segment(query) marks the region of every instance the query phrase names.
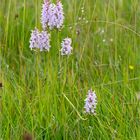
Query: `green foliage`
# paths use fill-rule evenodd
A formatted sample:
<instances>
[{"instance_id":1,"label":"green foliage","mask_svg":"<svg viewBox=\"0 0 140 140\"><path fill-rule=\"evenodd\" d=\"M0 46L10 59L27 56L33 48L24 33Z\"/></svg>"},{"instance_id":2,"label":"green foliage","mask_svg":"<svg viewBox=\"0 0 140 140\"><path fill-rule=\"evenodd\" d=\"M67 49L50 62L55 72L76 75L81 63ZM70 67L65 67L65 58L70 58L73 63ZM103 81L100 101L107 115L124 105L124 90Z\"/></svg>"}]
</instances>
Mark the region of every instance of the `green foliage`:
<instances>
[{"instance_id":1,"label":"green foliage","mask_svg":"<svg viewBox=\"0 0 140 140\"><path fill-rule=\"evenodd\" d=\"M53 139L60 140L64 139L81 140L83 139L109 140L113 139L118 140L138 140L140 137L140 118L139 101L137 97L140 91L140 36L139 32L140 28L140 0L86 0L63 0L65 15L65 25L60 32L56 30L52 32L51 43L52 47L49 53L43 52L32 52L29 48L29 40L31 31L35 26L41 29L40 18L42 0L0 0L0 81L4 87L0 88L0 139L7 140L20 140L25 132L31 133L38 140ZM98 99L97 112L97 116L92 116L84 114L84 100L88 91L91 87L96 90ZM60 43L65 36L70 36L73 40L73 54L67 58L60 55ZM84 12L82 13L81 9L84 5Z\"/></svg>"}]
</instances>

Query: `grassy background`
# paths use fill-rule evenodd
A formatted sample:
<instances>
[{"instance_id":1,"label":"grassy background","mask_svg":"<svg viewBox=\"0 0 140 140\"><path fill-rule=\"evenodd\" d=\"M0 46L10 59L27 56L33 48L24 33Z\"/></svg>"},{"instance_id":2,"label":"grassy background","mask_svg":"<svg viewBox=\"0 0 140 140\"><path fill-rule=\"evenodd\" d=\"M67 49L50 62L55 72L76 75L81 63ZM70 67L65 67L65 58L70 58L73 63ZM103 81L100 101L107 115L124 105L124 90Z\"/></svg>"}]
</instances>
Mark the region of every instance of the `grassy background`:
<instances>
[{"instance_id":1,"label":"grassy background","mask_svg":"<svg viewBox=\"0 0 140 140\"><path fill-rule=\"evenodd\" d=\"M49 53L43 52L32 52L29 48L29 41L31 30L37 27L41 30L40 18L42 2L41 0L0 0L0 81L4 86L0 90L0 139L5 140L20 140L25 132L31 133L38 140L56 139L57 140L68 139L79 140L86 139L108 140L112 139L119 140L140 140L140 119L139 100L136 98L140 89L140 5L140 0L62 0L64 6L65 16L65 25L61 32L55 30L51 32L51 49ZM84 100L89 88L95 89L98 97L97 116L87 115L83 113ZM62 57L60 54L60 42L67 36L71 37L73 41L72 45L74 49L72 55L68 57ZM85 9L82 14L82 7Z\"/></svg>"}]
</instances>

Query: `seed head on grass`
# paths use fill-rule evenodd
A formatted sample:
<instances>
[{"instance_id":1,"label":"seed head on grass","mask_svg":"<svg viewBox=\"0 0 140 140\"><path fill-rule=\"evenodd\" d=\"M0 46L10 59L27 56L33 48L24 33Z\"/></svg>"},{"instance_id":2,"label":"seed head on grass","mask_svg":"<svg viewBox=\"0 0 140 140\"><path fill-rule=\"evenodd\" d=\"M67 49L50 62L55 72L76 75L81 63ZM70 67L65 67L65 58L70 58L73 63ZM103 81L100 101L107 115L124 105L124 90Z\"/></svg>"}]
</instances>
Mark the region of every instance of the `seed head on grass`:
<instances>
[{"instance_id":1,"label":"seed head on grass","mask_svg":"<svg viewBox=\"0 0 140 140\"><path fill-rule=\"evenodd\" d=\"M85 112L89 114L94 114L95 115L96 114L95 111L97 103L97 97L95 91L92 91L92 89L88 91L87 98L85 100L85 104L84 109L85 107Z\"/></svg>"},{"instance_id":2,"label":"seed head on grass","mask_svg":"<svg viewBox=\"0 0 140 140\"><path fill-rule=\"evenodd\" d=\"M59 1L57 1L57 4L51 3L48 1L44 1L44 3L42 7L41 20L42 26L44 30L48 27L47 26L51 29L55 28L60 29L62 26L64 21L64 17L63 6L61 2Z\"/></svg>"},{"instance_id":3,"label":"seed head on grass","mask_svg":"<svg viewBox=\"0 0 140 140\"><path fill-rule=\"evenodd\" d=\"M32 31L30 39L30 48L31 50L35 49L39 49L41 51L45 51L43 50L48 51L49 51L50 47L51 47L50 44L50 34L47 33L47 31L42 31L40 32L36 27L35 30Z\"/></svg>"},{"instance_id":4,"label":"seed head on grass","mask_svg":"<svg viewBox=\"0 0 140 140\"><path fill-rule=\"evenodd\" d=\"M72 52L73 48L71 46L72 41L71 38L66 38L62 41L61 45L62 47L60 51L61 51L61 55L70 55Z\"/></svg>"}]
</instances>

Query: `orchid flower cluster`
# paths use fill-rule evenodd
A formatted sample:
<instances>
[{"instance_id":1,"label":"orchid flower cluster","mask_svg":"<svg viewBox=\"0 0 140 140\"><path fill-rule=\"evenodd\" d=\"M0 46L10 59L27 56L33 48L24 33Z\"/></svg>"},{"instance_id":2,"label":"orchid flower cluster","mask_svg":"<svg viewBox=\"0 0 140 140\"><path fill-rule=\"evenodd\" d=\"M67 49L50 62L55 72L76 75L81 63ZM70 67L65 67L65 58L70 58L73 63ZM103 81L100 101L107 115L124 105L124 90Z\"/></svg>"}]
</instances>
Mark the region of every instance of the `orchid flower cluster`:
<instances>
[{"instance_id":1,"label":"orchid flower cluster","mask_svg":"<svg viewBox=\"0 0 140 140\"><path fill-rule=\"evenodd\" d=\"M92 89L88 91L87 98L85 100L85 104L84 109L85 107L85 112L89 114L94 114L95 115L96 114L95 111L97 103L97 97L95 91L92 91Z\"/></svg>"},{"instance_id":2,"label":"orchid flower cluster","mask_svg":"<svg viewBox=\"0 0 140 140\"><path fill-rule=\"evenodd\" d=\"M49 1L45 1L42 8L41 21L43 29L46 29L47 27L47 26L51 29L55 28L55 27L59 29L62 27L64 20L63 6L61 2L59 1L57 1L57 4L51 3Z\"/></svg>"},{"instance_id":3,"label":"orchid flower cluster","mask_svg":"<svg viewBox=\"0 0 140 140\"><path fill-rule=\"evenodd\" d=\"M70 55L72 50L72 49L71 45L72 41L70 38L66 38L62 41L61 45L62 47L61 51L61 55Z\"/></svg>"},{"instance_id":4,"label":"orchid flower cluster","mask_svg":"<svg viewBox=\"0 0 140 140\"><path fill-rule=\"evenodd\" d=\"M50 0L44 0L44 2L42 6L41 18L41 22L43 30L44 31L40 31L36 28L32 31L30 39L30 49L33 50L39 49L41 51L45 51L43 50L49 51L51 47L50 44L50 33L46 30L49 28L50 30L55 29L61 29L63 25L64 21L64 17L63 6L60 0L57 0L57 3L55 4L50 2ZM61 55L70 55L72 51L73 48L71 46L72 41L70 37L69 39L68 37L64 39L61 44L62 48L60 51L61 51Z\"/></svg>"},{"instance_id":5,"label":"orchid flower cluster","mask_svg":"<svg viewBox=\"0 0 140 140\"><path fill-rule=\"evenodd\" d=\"M33 49L40 49L40 51L47 50L45 51L49 51L50 47L50 34L46 34L48 33L45 31L40 32L36 27L35 30L32 31L30 41L30 47L31 51Z\"/></svg>"}]
</instances>

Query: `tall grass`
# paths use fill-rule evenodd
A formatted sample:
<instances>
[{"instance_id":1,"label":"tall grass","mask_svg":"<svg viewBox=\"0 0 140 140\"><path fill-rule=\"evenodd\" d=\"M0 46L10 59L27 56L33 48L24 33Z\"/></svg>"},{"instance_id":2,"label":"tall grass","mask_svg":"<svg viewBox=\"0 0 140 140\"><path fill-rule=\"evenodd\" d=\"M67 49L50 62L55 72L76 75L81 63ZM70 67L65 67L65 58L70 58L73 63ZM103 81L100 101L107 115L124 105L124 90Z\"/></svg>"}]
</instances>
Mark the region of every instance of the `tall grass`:
<instances>
[{"instance_id":1,"label":"tall grass","mask_svg":"<svg viewBox=\"0 0 140 140\"><path fill-rule=\"evenodd\" d=\"M31 31L35 26L41 29L40 18L42 0L0 0L0 81L4 85L0 90L0 139L7 140L20 140L25 132L32 134L35 139L71 139L75 140L88 139L95 139L138 140L140 137L140 118L139 101L137 97L140 87L140 13L139 0L70 0L63 0L65 15L65 24L61 32L57 31L52 31L51 43L52 47L49 53L43 52L32 52L29 48L29 40ZM85 115L83 107L87 91L91 88L95 89L98 99L98 103L96 112L97 116ZM67 58L60 55L60 43L65 36L70 36L73 40L73 54ZM84 5L84 13L80 10ZM79 17L82 17L81 21Z\"/></svg>"}]
</instances>

